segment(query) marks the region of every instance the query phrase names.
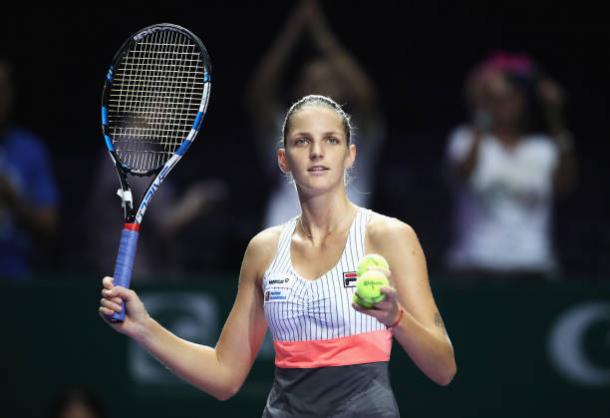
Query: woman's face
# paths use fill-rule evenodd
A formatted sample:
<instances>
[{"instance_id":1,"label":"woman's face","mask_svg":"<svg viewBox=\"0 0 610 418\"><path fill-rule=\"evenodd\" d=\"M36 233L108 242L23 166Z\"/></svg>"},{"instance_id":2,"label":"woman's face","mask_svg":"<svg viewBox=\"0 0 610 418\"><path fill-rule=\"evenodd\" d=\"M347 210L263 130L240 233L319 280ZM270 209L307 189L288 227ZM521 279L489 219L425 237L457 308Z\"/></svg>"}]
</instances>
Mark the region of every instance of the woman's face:
<instances>
[{"instance_id":1,"label":"woman's face","mask_svg":"<svg viewBox=\"0 0 610 418\"><path fill-rule=\"evenodd\" d=\"M335 187L344 186L344 178L345 170L351 167L355 159L356 151L354 144L348 145L346 135L341 116L334 110L324 107L315 105L302 107L291 116L287 134L285 148L280 149L278 153L278 160L282 171L291 173L299 189L308 193L317 193L327 191Z\"/></svg>"},{"instance_id":2,"label":"woman's face","mask_svg":"<svg viewBox=\"0 0 610 418\"><path fill-rule=\"evenodd\" d=\"M525 97L523 92L514 86L502 74L495 77L490 77L485 81L483 93L484 101L484 106L491 115L493 120L494 126L504 128L518 128L521 123L525 109Z\"/></svg>"}]
</instances>

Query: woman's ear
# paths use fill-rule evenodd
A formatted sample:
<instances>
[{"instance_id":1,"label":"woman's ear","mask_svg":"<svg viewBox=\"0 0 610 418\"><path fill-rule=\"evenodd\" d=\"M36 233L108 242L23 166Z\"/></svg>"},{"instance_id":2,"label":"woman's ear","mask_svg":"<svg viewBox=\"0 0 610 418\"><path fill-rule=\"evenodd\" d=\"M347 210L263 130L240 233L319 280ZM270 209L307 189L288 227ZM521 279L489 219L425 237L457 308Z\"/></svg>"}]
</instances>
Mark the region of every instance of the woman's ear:
<instances>
[{"instance_id":1,"label":"woman's ear","mask_svg":"<svg viewBox=\"0 0 610 418\"><path fill-rule=\"evenodd\" d=\"M277 156L278 160L278 163L279 167L283 173L287 174L290 173L290 169L287 162L286 156L286 152L284 148L280 148L279 147Z\"/></svg>"},{"instance_id":2,"label":"woman's ear","mask_svg":"<svg viewBox=\"0 0 610 418\"><path fill-rule=\"evenodd\" d=\"M353 166L356 159L357 150L355 144L350 144L348 150L348 154L346 158L346 163L345 168L350 170Z\"/></svg>"}]
</instances>

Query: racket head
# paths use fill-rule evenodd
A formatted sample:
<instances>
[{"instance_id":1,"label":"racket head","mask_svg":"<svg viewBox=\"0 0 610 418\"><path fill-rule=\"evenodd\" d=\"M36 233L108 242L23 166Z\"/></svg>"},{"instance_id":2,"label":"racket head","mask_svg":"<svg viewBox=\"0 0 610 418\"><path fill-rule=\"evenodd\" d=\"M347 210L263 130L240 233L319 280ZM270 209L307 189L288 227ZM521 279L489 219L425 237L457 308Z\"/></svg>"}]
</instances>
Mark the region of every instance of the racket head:
<instances>
[{"instance_id":1,"label":"racket head","mask_svg":"<svg viewBox=\"0 0 610 418\"><path fill-rule=\"evenodd\" d=\"M128 38L115 55L105 80L102 97L102 129L107 147L117 167L130 174L145 176L158 173L172 156L184 154L198 133L208 104L211 85L211 65L208 52L201 40L189 30L174 24L162 23L141 29Z\"/></svg>"}]
</instances>

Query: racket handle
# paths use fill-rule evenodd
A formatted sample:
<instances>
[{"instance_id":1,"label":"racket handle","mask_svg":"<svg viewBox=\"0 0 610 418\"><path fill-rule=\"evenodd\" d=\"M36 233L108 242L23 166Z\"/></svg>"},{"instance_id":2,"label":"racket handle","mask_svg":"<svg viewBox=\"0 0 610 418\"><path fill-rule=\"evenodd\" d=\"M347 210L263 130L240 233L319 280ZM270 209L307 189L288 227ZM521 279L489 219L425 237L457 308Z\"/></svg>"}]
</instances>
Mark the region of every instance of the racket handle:
<instances>
[{"instance_id":1,"label":"racket handle","mask_svg":"<svg viewBox=\"0 0 610 418\"><path fill-rule=\"evenodd\" d=\"M116 261L114 275L114 285L129 288L136 251L139 232L139 224L133 223L125 223L122 231L119 249ZM125 305L123 301L122 310L111 315L109 319L113 322L123 322L125 318Z\"/></svg>"}]
</instances>

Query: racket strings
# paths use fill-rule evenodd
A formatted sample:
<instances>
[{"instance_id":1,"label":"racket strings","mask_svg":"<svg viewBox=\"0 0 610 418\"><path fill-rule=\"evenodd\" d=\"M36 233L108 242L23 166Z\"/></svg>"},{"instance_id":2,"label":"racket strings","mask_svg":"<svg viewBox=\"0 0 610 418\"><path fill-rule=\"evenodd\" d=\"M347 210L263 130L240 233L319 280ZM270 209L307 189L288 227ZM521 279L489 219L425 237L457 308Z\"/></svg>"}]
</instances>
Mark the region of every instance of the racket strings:
<instances>
[{"instance_id":1,"label":"racket strings","mask_svg":"<svg viewBox=\"0 0 610 418\"><path fill-rule=\"evenodd\" d=\"M159 168L171 157L190 132L194 121L198 113L205 90L204 80L204 66L199 48L190 38L176 31L157 31L138 41L124 56L117 66L108 102L109 127L117 153L122 162L133 170L145 172Z\"/></svg>"}]
</instances>

